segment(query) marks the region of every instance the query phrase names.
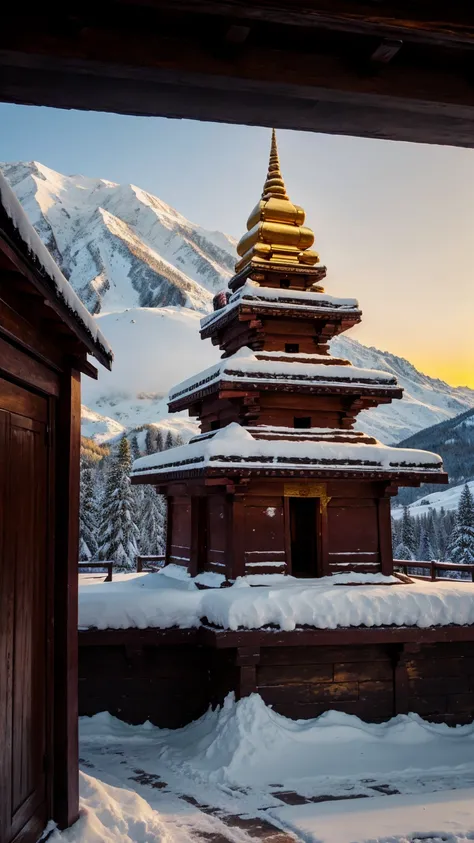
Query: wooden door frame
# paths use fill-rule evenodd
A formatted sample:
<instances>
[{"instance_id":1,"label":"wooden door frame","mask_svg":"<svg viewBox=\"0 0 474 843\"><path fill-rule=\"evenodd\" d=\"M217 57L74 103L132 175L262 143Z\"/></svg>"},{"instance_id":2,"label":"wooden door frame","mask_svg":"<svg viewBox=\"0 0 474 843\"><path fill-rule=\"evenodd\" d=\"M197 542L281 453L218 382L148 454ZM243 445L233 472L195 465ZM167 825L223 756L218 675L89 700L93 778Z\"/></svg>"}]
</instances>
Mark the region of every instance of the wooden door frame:
<instances>
[{"instance_id":1,"label":"wooden door frame","mask_svg":"<svg viewBox=\"0 0 474 843\"><path fill-rule=\"evenodd\" d=\"M315 506L316 522L315 526L316 534L316 569L315 578L319 578L327 574L327 506L323 506L323 502L321 497L316 495L285 495L283 499L285 554L288 575L292 575L292 561L291 522L290 499L312 498L315 502Z\"/></svg>"}]
</instances>

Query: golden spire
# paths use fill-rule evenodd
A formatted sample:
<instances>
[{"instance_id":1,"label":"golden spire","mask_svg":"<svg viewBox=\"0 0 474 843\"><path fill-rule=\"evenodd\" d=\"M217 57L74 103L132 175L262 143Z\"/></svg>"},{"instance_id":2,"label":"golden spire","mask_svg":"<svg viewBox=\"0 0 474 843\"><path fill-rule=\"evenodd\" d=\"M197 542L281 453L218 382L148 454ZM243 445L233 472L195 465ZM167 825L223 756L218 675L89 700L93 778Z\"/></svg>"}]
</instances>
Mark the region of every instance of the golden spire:
<instances>
[{"instance_id":1,"label":"golden spire","mask_svg":"<svg viewBox=\"0 0 474 843\"><path fill-rule=\"evenodd\" d=\"M268 171L261 198L247 221L247 231L237 245L237 252L241 258L235 266L237 274L249 264L270 265L302 264L311 266L319 262L319 255L308 248L314 243L314 235L310 228L304 226L305 214L304 210L290 201L287 194L280 167L275 130L273 128Z\"/></svg>"},{"instance_id":2,"label":"golden spire","mask_svg":"<svg viewBox=\"0 0 474 843\"><path fill-rule=\"evenodd\" d=\"M288 200L288 197L280 169L280 164L279 160L275 129L272 129L272 135L270 155L267 177L264 186L262 194L262 199L268 199L274 197Z\"/></svg>"}]
</instances>

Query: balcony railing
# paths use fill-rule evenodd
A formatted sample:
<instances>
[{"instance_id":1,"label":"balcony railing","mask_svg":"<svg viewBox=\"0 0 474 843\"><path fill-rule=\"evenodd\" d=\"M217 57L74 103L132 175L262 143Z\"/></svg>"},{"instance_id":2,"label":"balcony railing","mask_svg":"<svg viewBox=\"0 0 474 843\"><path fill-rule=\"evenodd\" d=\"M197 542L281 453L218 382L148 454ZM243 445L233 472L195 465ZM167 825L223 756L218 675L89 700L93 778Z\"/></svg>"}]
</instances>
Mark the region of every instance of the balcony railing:
<instances>
[{"instance_id":1,"label":"balcony railing","mask_svg":"<svg viewBox=\"0 0 474 843\"><path fill-rule=\"evenodd\" d=\"M107 574L104 581L107 582L112 582L113 568L114 562L109 560L108 561L90 562L79 562L78 567L79 573L88 573L93 571L102 569Z\"/></svg>"},{"instance_id":2,"label":"balcony railing","mask_svg":"<svg viewBox=\"0 0 474 843\"><path fill-rule=\"evenodd\" d=\"M137 572L152 572L157 571L162 568L165 560L165 555L139 555L136 559L136 568Z\"/></svg>"},{"instance_id":3,"label":"balcony railing","mask_svg":"<svg viewBox=\"0 0 474 843\"><path fill-rule=\"evenodd\" d=\"M453 563L434 561L394 560L394 568L416 579L430 580L433 581L455 579L451 576L443 576L443 573L459 572L465 575L457 579L459 582L466 581L474 582L474 565L458 563ZM423 570L427 572L426 574L412 574L413 569Z\"/></svg>"}]
</instances>

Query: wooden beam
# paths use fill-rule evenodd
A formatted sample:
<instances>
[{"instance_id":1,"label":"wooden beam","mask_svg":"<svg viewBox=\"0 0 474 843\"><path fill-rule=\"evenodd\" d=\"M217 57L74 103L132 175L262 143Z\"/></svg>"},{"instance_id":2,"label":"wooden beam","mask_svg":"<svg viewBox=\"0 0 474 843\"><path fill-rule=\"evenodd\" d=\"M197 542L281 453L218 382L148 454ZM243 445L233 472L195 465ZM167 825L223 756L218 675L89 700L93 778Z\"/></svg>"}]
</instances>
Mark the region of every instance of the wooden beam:
<instances>
[{"instance_id":1,"label":"wooden beam","mask_svg":"<svg viewBox=\"0 0 474 843\"><path fill-rule=\"evenodd\" d=\"M457 5L441 0L427 4L421 0L412 0L409 5L395 1L374 4L373 0L267 0L184 0L121 0L116 5L129 9L133 6L152 7L156 11L178 10L182 13L239 18L266 24L273 24L310 29L321 29L369 35L382 32L388 36L402 36L415 43L450 44L474 47L474 19L470 8L463 4Z\"/></svg>"},{"instance_id":2,"label":"wooden beam","mask_svg":"<svg viewBox=\"0 0 474 843\"><path fill-rule=\"evenodd\" d=\"M73 370L64 376L58 408L55 441L56 456L55 599L54 649L55 653L55 693L54 716L55 742L53 808L53 818L62 829L71 825L78 816L78 641L77 637L78 615L78 567L79 511L80 424L81 412L80 374Z\"/></svg>"},{"instance_id":3,"label":"wooden beam","mask_svg":"<svg viewBox=\"0 0 474 843\"><path fill-rule=\"evenodd\" d=\"M73 367L82 373L95 380L98 380L98 369L85 357L79 357L74 357L72 363L73 361Z\"/></svg>"},{"instance_id":4,"label":"wooden beam","mask_svg":"<svg viewBox=\"0 0 474 843\"><path fill-rule=\"evenodd\" d=\"M98 6L88 10L88 25L66 38L56 15L54 29L45 17L18 22L13 18L0 36L0 98L14 102L239 123L464 146L474 146L474 89L469 78L469 57L474 47L473 15L454 13L448 4L436 3L436 13L419 2L409 17L395 5L373 8L373 4L320 0L316 3L273 0L266 2L181 2L126 3L114 4L113 13L101 19ZM375 39L403 40L405 46L396 62L388 62L383 73L367 74L349 57L368 54ZM221 41L232 26L247 26L257 19L260 25L237 54L215 49L217 37ZM218 31L211 16L220 15Z\"/></svg>"}]
</instances>

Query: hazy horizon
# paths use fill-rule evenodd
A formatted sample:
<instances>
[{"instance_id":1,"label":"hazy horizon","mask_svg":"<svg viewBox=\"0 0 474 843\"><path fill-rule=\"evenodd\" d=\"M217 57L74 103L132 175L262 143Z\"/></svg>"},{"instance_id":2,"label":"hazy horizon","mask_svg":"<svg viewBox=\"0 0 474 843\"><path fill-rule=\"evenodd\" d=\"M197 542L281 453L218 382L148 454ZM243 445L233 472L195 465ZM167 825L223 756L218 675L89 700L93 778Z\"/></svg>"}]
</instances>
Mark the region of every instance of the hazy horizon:
<instances>
[{"instance_id":1,"label":"hazy horizon","mask_svg":"<svg viewBox=\"0 0 474 843\"><path fill-rule=\"evenodd\" d=\"M400 143L279 130L278 137L282 171L291 200L305 208L307 223L315 232L315 247L329 272L324 286L330 294L358 297L364 314L362 324L347 335L406 358L422 371L456 385L474 386L474 343L471 324L474 301L471 252L474 230L474 150ZM60 172L136 184L176 208L184 216L208 229L219 230L240 238L248 216L260 195L267 167L271 131L263 128L69 111L0 104L0 161L36 160Z\"/></svg>"}]
</instances>

